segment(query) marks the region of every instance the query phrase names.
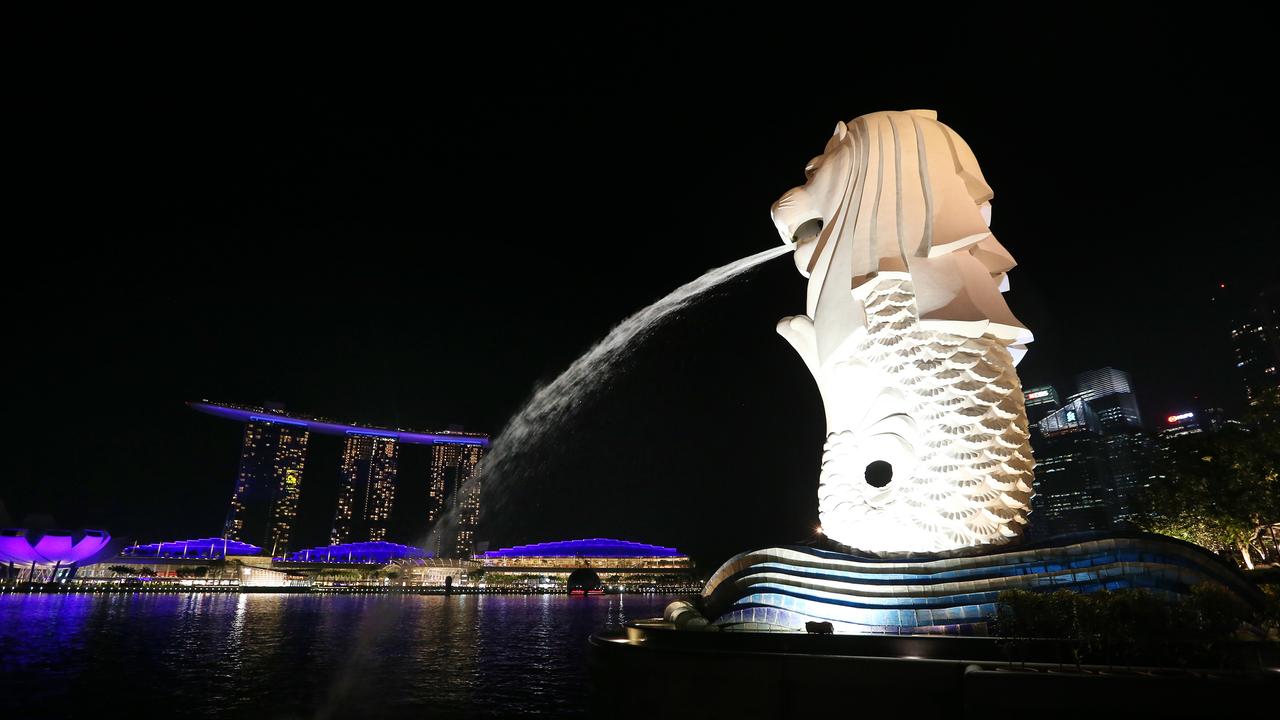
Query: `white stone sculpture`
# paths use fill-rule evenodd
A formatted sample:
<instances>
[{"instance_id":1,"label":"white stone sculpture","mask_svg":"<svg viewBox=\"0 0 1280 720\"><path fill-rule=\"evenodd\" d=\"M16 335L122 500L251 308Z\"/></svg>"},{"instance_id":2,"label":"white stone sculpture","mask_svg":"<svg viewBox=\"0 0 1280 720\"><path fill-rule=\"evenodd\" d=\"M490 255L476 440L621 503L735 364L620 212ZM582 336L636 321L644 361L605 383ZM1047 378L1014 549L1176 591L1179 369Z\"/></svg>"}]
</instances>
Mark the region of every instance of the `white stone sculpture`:
<instances>
[{"instance_id":1,"label":"white stone sculpture","mask_svg":"<svg viewBox=\"0 0 1280 720\"><path fill-rule=\"evenodd\" d=\"M806 315L784 318L777 328L803 358L818 383L826 411L827 429L819 486L819 511L823 534L842 545L867 552L932 551L1006 542L1022 533L1030 508L1033 465L1020 382L1014 367L1033 336L1011 313L1002 296L1014 260L989 231L992 194L968 145L931 111L879 112L838 124L822 155L808 163L806 184L783 195L771 210L783 242L795 242L795 263L808 282Z\"/></svg>"}]
</instances>

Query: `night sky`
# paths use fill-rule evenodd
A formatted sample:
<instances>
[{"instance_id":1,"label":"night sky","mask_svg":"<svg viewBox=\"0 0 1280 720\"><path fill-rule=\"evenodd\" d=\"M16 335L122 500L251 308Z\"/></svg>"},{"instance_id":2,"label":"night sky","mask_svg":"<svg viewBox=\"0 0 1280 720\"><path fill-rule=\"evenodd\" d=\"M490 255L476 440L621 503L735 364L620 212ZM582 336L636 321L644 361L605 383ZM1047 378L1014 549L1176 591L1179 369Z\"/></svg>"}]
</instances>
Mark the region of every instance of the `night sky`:
<instances>
[{"instance_id":1,"label":"night sky","mask_svg":"<svg viewBox=\"0 0 1280 720\"><path fill-rule=\"evenodd\" d=\"M995 193L993 231L1021 264L1011 274L1010 308L1037 336L1019 370L1025 386L1054 382L1067 393L1074 373L1108 364L1131 371L1147 420L1197 405L1242 405L1215 296L1220 281L1241 292L1275 281L1277 122L1261 105L1274 92L1274 59L1243 17L1219 27L1152 19L1085 35L1086 17L975 39L959 28L947 42L888 52L842 40L826 58L793 35L726 38L664 18L612 35L566 31L530 37L436 25L384 41L376 28L209 27L155 35L119 18L29 28L34 45L9 96L8 173L11 183L6 283L10 466L0 482L0 523L99 527L140 542L219 535L237 465L241 427L187 410L183 401L281 402L293 410L356 421L432 429L456 424L497 435L518 406L620 320L706 270L779 243L767 212L772 200L802 181L804 162L821 151L837 120L885 109L930 108L970 143ZM514 488L501 516L486 514L479 536L495 545L601 535L681 547L707 566L748 547L801 540L813 533L823 424L820 399L805 367L773 329L779 317L802 312L805 283L788 257L730 284L653 336L594 404L552 435L533 480ZM336 496L339 440L315 436L306 471L298 546L325 542ZM425 500L426 452L404 449L394 540L414 541Z\"/></svg>"}]
</instances>

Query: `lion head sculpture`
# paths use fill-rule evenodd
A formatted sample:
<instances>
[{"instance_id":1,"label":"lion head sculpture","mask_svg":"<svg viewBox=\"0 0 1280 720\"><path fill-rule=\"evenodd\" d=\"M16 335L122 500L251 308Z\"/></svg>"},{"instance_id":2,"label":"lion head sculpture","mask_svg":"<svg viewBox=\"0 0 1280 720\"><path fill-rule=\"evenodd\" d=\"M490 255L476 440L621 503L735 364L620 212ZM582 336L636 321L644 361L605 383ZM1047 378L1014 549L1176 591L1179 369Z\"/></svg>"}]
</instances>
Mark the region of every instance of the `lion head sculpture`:
<instances>
[{"instance_id":1,"label":"lion head sculpture","mask_svg":"<svg viewBox=\"0 0 1280 720\"><path fill-rule=\"evenodd\" d=\"M879 112L838 124L822 155L807 163L805 185L785 193L771 210L783 242L794 242L796 267L809 279L805 315L782 319L778 328L805 360L823 396L828 428L819 488L819 512L825 535L843 545L871 552L930 551L1004 542L1019 535L1029 513L1033 467L1020 382L1014 368L1033 336L1010 312L1003 298L1014 260L989 231L992 192L967 144L931 111Z\"/></svg>"}]
</instances>

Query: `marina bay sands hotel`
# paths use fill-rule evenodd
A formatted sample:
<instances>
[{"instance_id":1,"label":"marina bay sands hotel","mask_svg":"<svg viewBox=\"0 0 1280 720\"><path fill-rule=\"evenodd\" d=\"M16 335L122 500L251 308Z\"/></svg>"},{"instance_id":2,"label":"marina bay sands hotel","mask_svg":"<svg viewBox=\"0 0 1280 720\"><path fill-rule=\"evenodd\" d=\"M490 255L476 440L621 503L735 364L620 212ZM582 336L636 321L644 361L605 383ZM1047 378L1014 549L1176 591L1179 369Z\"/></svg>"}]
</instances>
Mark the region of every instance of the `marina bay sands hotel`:
<instances>
[{"instance_id":1,"label":"marina bay sands hotel","mask_svg":"<svg viewBox=\"0 0 1280 720\"><path fill-rule=\"evenodd\" d=\"M402 444L428 445L431 453L428 522L432 526L448 512L453 512L452 532L433 532L435 556L471 557L480 505L480 479L476 470L489 445L488 435L450 431L433 433L358 425L259 407L191 401L187 404L196 411L244 423L240 463L223 534L224 538L258 545L275 557L290 551L291 533L296 520L310 433L344 436L339 492L329 544L384 541L396 493L399 449Z\"/></svg>"}]
</instances>

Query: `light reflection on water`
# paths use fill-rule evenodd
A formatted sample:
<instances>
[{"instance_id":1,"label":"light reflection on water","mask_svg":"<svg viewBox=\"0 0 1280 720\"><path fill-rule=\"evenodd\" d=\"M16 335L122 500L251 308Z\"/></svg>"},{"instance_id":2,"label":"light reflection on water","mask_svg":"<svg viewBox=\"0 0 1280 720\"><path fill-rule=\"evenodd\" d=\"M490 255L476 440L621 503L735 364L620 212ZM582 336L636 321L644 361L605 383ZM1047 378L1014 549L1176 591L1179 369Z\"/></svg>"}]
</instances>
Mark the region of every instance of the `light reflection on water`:
<instances>
[{"instance_id":1,"label":"light reflection on water","mask_svg":"<svg viewBox=\"0 0 1280 720\"><path fill-rule=\"evenodd\" d=\"M87 711L97 716L132 714L213 717L295 718L504 716L519 713L555 716L582 714L585 703L587 634L629 618L657 616L672 597L643 595L572 598L565 596L325 596L290 594L190 594L158 595L0 595L0 708L25 717L65 717Z\"/></svg>"}]
</instances>

